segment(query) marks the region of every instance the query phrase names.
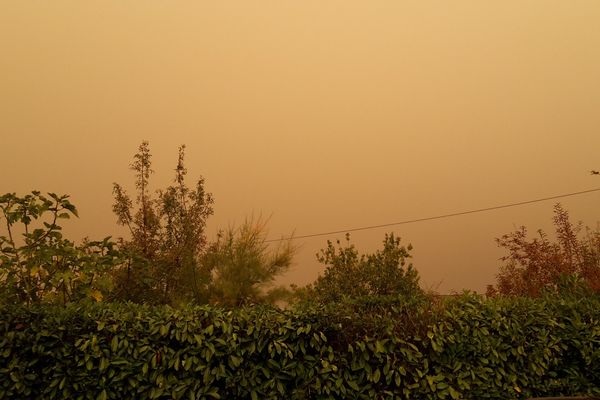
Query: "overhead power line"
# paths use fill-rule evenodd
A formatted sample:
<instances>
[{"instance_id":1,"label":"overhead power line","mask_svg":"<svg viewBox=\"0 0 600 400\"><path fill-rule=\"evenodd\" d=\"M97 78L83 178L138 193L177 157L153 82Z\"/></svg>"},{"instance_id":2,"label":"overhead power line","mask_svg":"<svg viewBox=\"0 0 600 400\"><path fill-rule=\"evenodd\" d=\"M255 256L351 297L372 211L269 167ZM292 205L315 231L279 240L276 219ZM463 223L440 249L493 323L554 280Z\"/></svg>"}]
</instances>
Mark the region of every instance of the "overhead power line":
<instances>
[{"instance_id":1,"label":"overhead power line","mask_svg":"<svg viewBox=\"0 0 600 400\"><path fill-rule=\"evenodd\" d=\"M483 208L469 210L422 218L413 219L390 223L352 228L347 229L309 234L277 239L269 239L264 242L274 242L286 240L294 240L308 238L360 231L407 224L427 221L447 218L489 211L535 203L586 194L600 191L600 188L596 188L587 190L558 195L513 203L506 204Z\"/></svg>"}]
</instances>

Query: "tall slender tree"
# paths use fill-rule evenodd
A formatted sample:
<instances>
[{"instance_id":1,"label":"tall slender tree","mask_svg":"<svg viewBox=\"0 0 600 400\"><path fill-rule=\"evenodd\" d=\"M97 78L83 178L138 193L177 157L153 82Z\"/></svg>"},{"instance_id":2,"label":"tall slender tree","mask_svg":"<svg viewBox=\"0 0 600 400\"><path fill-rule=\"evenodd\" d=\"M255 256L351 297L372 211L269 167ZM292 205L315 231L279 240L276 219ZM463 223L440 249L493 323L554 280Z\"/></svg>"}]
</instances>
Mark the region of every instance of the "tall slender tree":
<instances>
[{"instance_id":1,"label":"tall slender tree","mask_svg":"<svg viewBox=\"0 0 600 400\"><path fill-rule=\"evenodd\" d=\"M152 173L151 155L148 142L142 142L130 167L135 173L135 184L137 195L134 203L121 185L115 183L113 187L114 200L113 209L119 224L129 227L130 240L121 240L121 246L129 256L127 263L122 267L117 276L117 298L142 302L163 303L174 303L200 298L200 283L203 279L198 265L199 256L206 246L205 229L207 218L212 214L213 197L204 190L205 181L202 177L197 181L194 189L190 189L185 182L187 171L184 165L185 146L180 146L174 184L163 190L159 190L156 198L152 198L149 186L150 177Z\"/></svg>"}]
</instances>

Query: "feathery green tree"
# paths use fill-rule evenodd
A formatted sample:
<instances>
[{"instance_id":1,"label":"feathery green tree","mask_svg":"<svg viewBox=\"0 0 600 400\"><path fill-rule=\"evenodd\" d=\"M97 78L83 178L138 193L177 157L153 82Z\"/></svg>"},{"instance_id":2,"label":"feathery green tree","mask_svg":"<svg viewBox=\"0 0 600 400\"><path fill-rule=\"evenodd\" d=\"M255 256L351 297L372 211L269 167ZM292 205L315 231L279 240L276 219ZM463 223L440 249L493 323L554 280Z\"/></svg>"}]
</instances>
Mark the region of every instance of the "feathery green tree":
<instances>
[{"instance_id":1,"label":"feathery green tree","mask_svg":"<svg viewBox=\"0 0 600 400\"><path fill-rule=\"evenodd\" d=\"M215 242L210 245L202 260L203 276L210 275L211 279L207 282L206 289L207 300L213 303L231 306L238 306L263 303L274 303L279 300L284 300L290 292L282 287L273 287L273 282L275 278L285 272L290 268L295 251L290 239L281 241L277 247L271 249L266 241L266 221L260 218L249 218L238 228L231 227L225 231L220 232Z\"/></svg>"}]
</instances>

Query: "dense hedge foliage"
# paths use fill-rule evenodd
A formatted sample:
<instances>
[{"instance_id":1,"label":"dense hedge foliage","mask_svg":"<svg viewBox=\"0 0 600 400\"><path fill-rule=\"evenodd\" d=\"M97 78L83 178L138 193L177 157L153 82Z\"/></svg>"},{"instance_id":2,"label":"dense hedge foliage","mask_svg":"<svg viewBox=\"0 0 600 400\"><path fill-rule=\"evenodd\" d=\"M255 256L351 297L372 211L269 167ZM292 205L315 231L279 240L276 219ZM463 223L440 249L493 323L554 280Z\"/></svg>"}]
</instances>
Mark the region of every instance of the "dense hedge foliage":
<instances>
[{"instance_id":1,"label":"dense hedge foliage","mask_svg":"<svg viewBox=\"0 0 600 400\"><path fill-rule=\"evenodd\" d=\"M411 312L422 322L406 329L401 326L411 321L407 308L391 307L382 314L388 325L377 319L377 330L371 329L375 319L369 311L361 318L359 311L341 308L337 314L330 309L309 309L298 312L261 308L249 308L232 311L208 307L191 307L180 310L124 304L75 305L64 308L46 306L24 307L5 307L0 310L0 399L233 399L317 398L504 399L548 395L600 394L600 301L598 297L484 300L476 296L467 295L440 305L415 305Z\"/></svg>"}]
</instances>

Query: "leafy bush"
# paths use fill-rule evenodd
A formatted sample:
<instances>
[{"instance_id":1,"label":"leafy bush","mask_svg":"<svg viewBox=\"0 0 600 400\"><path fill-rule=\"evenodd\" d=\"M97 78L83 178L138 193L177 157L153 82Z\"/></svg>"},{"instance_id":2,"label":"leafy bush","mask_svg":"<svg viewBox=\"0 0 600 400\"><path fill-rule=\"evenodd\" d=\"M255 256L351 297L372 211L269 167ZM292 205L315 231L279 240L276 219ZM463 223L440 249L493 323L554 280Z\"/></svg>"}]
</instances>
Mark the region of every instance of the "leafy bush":
<instances>
[{"instance_id":1,"label":"leafy bush","mask_svg":"<svg viewBox=\"0 0 600 400\"><path fill-rule=\"evenodd\" d=\"M475 295L465 295L434 308L417 305L415 310L430 310L435 316L423 320L422 327L400 334L405 319L386 318L387 324L377 320L378 331L363 325L363 333L355 325L352 336L344 334L349 325L331 318L333 311L320 307L294 312L261 307L228 310L205 306L180 309L123 304L72 305L65 308L45 305L33 307L3 306L0 314L0 399L26 398L81 399L209 399L214 398L367 399L380 398L433 399L523 398L546 395L600 394L600 300L597 296L561 298L524 298L484 300Z\"/></svg>"},{"instance_id":2,"label":"leafy bush","mask_svg":"<svg viewBox=\"0 0 600 400\"><path fill-rule=\"evenodd\" d=\"M488 285L488 295L494 295L539 296L543 290L565 291L565 283L571 287L574 278L580 285L600 293L600 229L583 228L582 223L574 224L570 221L568 212L560 204L556 204L554 208L554 222L556 241L552 241L548 234L541 230L537 230L538 237L529 238L527 229L523 227L516 231L496 239L499 247L506 249L509 254L502 258L504 262L497 277L497 286Z\"/></svg>"},{"instance_id":3,"label":"leafy bush","mask_svg":"<svg viewBox=\"0 0 600 400\"><path fill-rule=\"evenodd\" d=\"M315 283L302 288L296 288L296 297L302 302L326 304L357 300L361 298L371 298L380 296L384 298L395 298L399 296L409 299L413 297L421 297L425 294L419 286L419 276L417 271L411 263L407 263L407 259L411 258L410 252L413 248L410 244L406 247L400 244L400 239L392 234L385 234L382 249L370 254L360 254L354 245L350 243L350 235L346 233L346 242L344 247L338 239L336 248L331 241L327 241L327 248L321 250L317 255L318 261L326 266L324 274L317 279Z\"/></svg>"},{"instance_id":4,"label":"leafy bush","mask_svg":"<svg viewBox=\"0 0 600 400\"><path fill-rule=\"evenodd\" d=\"M22 197L10 192L0 196L0 226L6 229L6 235L0 235L0 302L31 304L44 301L64 303L92 298L99 301L111 288L110 271L120 262L119 255L109 237L99 241L85 240L80 246L62 236L60 221L78 215L76 207L69 201L69 196L50 193L46 196L34 191Z\"/></svg>"},{"instance_id":5,"label":"leafy bush","mask_svg":"<svg viewBox=\"0 0 600 400\"><path fill-rule=\"evenodd\" d=\"M556 395L572 395L586 392L600 394L600 368L600 300L599 296L560 298L548 296L541 299L523 298L499 298L485 301L480 297L467 294L447 305L443 320L431 327L427 335L431 345L430 359L438 373L451 378L449 384L473 398L513 398Z\"/></svg>"}]
</instances>

